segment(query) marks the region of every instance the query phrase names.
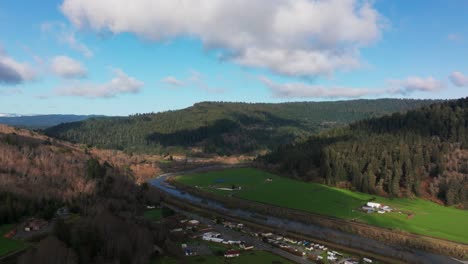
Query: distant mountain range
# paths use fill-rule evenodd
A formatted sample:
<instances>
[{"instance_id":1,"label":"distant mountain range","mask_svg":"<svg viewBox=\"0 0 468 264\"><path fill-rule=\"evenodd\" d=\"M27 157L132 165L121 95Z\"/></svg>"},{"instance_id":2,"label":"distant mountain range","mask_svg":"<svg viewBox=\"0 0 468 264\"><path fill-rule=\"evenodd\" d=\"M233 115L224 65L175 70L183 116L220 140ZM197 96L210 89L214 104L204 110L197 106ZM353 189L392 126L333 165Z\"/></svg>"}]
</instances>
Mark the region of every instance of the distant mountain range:
<instances>
[{"instance_id":1,"label":"distant mountain range","mask_svg":"<svg viewBox=\"0 0 468 264\"><path fill-rule=\"evenodd\" d=\"M33 129L44 129L49 127L58 125L64 123L82 121L91 118L102 117L104 116L92 115L22 115L7 113L0 113L0 124L3 124L18 127Z\"/></svg>"},{"instance_id":2,"label":"distant mountain range","mask_svg":"<svg viewBox=\"0 0 468 264\"><path fill-rule=\"evenodd\" d=\"M272 150L283 144L299 141L322 131L332 128L341 127L352 122L364 119L408 110L435 103L431 100L377 99L379 100L359 100L328 102L300 102L275 104L271 103L239 103L217 102L202 102L181 110L158 113L142 114L125 117L94 118L89 120L58 125L45 130L47 135L74 142L87 144L103 148L117 149L132 152L155 153L155 154L188 151L223 155L260 153L266 150Z\"/></svg>"}]
</instances>

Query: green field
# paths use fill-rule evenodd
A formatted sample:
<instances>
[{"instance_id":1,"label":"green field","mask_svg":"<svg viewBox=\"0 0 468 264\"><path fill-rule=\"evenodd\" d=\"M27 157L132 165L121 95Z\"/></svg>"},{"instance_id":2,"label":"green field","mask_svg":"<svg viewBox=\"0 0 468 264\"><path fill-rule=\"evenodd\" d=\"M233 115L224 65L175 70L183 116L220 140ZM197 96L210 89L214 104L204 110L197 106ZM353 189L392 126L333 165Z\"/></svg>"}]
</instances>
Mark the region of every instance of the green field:
<instances>
[{"instance_id":1,"label":"green field","mask_svg":"<svg viewBox=\"0 0 468 264\"><path fill-rule=\"evenodd\" d=\"M157 208L155 209L148 210L144 212L144 217L149 220L156 221L158 221L162 219L163 218L162 213L162 209Z\"/></svg>"},{"instance_id":2,"label":"green field","mask_svg":"<svg viewBox=\"0 0 468 264\"><path fill-rule=\"evenodd\" d=\"M23 249L24 248L28 246L24 243L24 242L16 240L8 239L4 238L4 235L10 231L13 227L13 225L4 225L0 226L0 257L12 252Z\"/></svg>"},{"instance_id":3,"label":"green field","mask_svg":"<svg viewBox=\"0 0 468 264\"><path fill-rule=\"evenodd\" d=\"M231 195L240 198L329 216L346 219L352 219L377 226L405 231L417 234L432 236L460 242L468 243L468 229L466 225L468 221L468 211L443 206L420 199L389 199L372 195L334 188L319 184L302 182L282 177L258 170L247 168L240 168L196 174L175 177L179 182L191 186L196 186L200 189L220 195ZM374 198L378 202L394 208L397 212L382 214L367 214L357 210L368 201ZM230 188L234 185L242 190L230 191L220 190L216 188ZM272 181L268 182L269 177ZM409 213L413 216L408 217Z\"/></svg>"}]
</instances>

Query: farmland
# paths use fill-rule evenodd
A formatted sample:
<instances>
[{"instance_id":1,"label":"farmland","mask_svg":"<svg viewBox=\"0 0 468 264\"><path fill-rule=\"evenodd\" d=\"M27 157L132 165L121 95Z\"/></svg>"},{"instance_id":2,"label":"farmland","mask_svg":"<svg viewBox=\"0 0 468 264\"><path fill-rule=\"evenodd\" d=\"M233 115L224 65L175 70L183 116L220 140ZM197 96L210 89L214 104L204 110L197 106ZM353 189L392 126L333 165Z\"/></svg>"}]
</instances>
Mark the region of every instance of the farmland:
<instances>
[{"instance_id":1,"label":"farmland","mask_svg":"<svg viewBox=\"0 0 468 264\"><path fill-rule=\"evenodd\" d=\"M258 170L246 168L242 168L187 175L176 177L176 180L183 184L199 188L204 191L227 196L231 195L238 198L329 216L349 220L351 219L376 226L436 237L464 243L468 243L468 230L464 224L468 218L468 211L438 205L434 203L418 199L397 198L391 199L326 186L314 183L308 183L285 178ZM357 210L368 201L373 199L379 203L387 205L395 209L395 212L383 214L367 214Z\"/></svg>"},{"instance_id":2,"label":"farmland","mask_svg":"<svg viewBox=\"0 0 468 264\"><path fill-rule=\"evenodd\" d=\"M16 240L8 239L4 237L5 234L10 231L13 226L11 225L3 225L1 226L0 227L0 257L12 252L22 249L26 247L26 244L20 241Z\"/></svg>"}]
</instances>

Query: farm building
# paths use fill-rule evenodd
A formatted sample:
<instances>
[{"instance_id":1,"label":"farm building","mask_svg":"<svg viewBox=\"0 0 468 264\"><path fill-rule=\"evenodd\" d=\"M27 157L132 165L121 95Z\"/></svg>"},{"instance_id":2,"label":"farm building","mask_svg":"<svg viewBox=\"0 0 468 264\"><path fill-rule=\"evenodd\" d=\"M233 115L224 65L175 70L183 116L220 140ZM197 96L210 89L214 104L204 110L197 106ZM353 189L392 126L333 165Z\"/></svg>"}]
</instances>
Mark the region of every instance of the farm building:
<instances>
[{"instance_id":1,"label":"farm building","mask_svg":"<svg viewBox=\"0 0 468 264\"><path fill-rule=\"evenodd\" d=\"M227 258L233 258L238 257L240 256L240 252L235 250L229 250L225 252L224 257Z\"/></svg>"},{"instance_id":2,"label":"farm building","mask_svg":"<svg viewBox=\"0 0 468 264\"><path fill-rule=\"evenodd\" d=\"M367 202L366 206L373 208L380 208L382 205L380 203L368 202Z\"/></svg>"}]
</instances>

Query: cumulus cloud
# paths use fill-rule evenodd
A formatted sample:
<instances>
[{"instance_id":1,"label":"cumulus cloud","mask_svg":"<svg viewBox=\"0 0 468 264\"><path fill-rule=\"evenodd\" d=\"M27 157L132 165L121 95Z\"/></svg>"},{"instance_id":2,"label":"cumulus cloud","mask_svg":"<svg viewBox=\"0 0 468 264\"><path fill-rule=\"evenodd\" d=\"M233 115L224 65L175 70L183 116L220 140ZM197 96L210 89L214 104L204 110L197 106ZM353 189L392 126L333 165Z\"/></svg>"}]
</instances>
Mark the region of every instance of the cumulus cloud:
<instances>
[{"instance_id":1,"label":"cumulus cloud","mask_svg":"<svg viewBox=\"0 0 468 264\"><path fill-rule=\"evenodd\" d=\"M72 49L76 51L81 53L84 57L90 58L94 56L94 54L90 48L76 38L76 31L65 24L61 22L46 22L41 25L41 31L45 33L50 33L55 34L59 42L68 45Z\"/></svg>"},{"instance_id":2,"label":"cumulus cloud","mask_svg":"<svg viewBox=\"0 0 468 264\"><path fill-rule=\"evenodd\" d=\"M161 80L161 82L162 82L169 85L176 87L180 87L185 85L185 82L176 78L172 76L168 76Z\"/></svg>"},{"instance_id":3,"label":"cumulus cloud","mask_svg":"<svg viewBox=\"0 0 468 264\"><path fill-rule=\"evenodd\" d=\"M468 87L468 76L467 76L460 72L453 72L449 77L451 81L455 86L460 87Z\"/></svg>"},{"instance_id":4,"label":"cumulus cloud","mask_svg":"<svg viewBox=\"0 0 468 264\"><path fill-rule=\"evenodd\" d=\"M414 92L418 91L425 92L434 92L439 91L445 88L445 84L443 82L431 77L421 78L423 77L409 77L404 80L391 80L387 82L392 87L388 90L396 94L400 94L405 95Z\"/></svg>"},{"instance_id":5,"label":"cumulus cloud","mask_svg":"<svg viewBox=\"0 0 468 264\"><path fill-rule=\"evenodd\" d=\"M0 48L0 84L18 84L27 81L31 81L36 77L36 73L28 63L19 62L6 54Z\"/></svg>"},{"instance_id":6,"label":"cumulus cloud","mask_svg":"<svg viewBox=\"0 0 468 264\"><path fill-rule=\"evenodd\" d=\"M203 74L197 71L193 70L190 71L190 76L184 79L179 79L175 77L171 76L168 76L161 80L161 82L170 85L174 87L191 86L192 86L208 93L219 94L224 93L227 91L223 88L215 87L210 87L212 86L208 85L204 78Z\"/></svg>"},{"instance_id":7,"label":"cumulus cloud","mask_svg":"<svg viewBox=\"0 0 468 264\"><path fill-rule=\"evenodd\" d=\"M333 87L328 87L317 85L312 85L304 83L290 83L280 84L273 81L265 77L261 77L260 79L270 90L273 94L274 97L283 98L307 98L305 97L314 98L356 98L365 96L378 95L385 93L383 90L379 90L364 88Z\"/></svg>"},{"instance_id":8,"label":"cumulus cloud","mask_svg":"<svg viewBox=\"0 0 468 264\"><path fill-rule=\"evenodd\" d=\"M87 76L87 69L79 62L69 57L65 56L57 56L52 59L51 66L52 71L57 75L63 78L69 79L78 78L82 78Z\"/></svg>"},{"instance_id":9,"label":"cumulus cloud","mask_svg":"<svg viewBox=\"0 0 468 264\"><path fill-rule=\"evenodd\" d=\"M283 98L356 98L372 96L393 95L407 95L415 91L430 92L438 91L444 88L444 84L431 77L426 78L414 77L410 77L404 80L390 80L387 87L377 88L355 88L334 86L330 87L319 85L311 85L311 84L295 82L291 83L277 83L266 77L260 77L260 81L271 91L274 97Z\"/></svg>"},{"instance_id":10,"label":"cumulus cloud","mask_svg":"<svg viewBox=\"0 0 468 264\"><path fill-rule=\"evenodd\" d=\"M141 91L141 90L144 85L144 83L134 78L129 76L120 69L115 69L114 71L115 77L108 82L100 84L90 83L74 82L62 87L57 88L55 91L56 94L63 96L73 96L91 98L109 98L114 97L121 94L126 94L131 93L135 94Z\"/></svg>"},{"instance_id":11,"label":"cumulus cloud","mask_svg":"<svg viewBox=\"0 0 468 264\"><path fill-rule=\"evenodd\" d=\"M350 0L258 0L254 1L246 0L231 1L227 0L135 0L131 2L124 0L64 0L61 10L77 28L88 28L100 32L110 32L116 34L126 32L130 32L151 40L164 41L183 36L194 36L201 40L205 47L221 51L223 58L244 66L264 68L280 74L292 76L307 77L319 75L329 75L337 70L354 68L360 66L359 49L379 39L382 29L381 16L372 5L372 1Z\"/></svg>"}]
</instances>

